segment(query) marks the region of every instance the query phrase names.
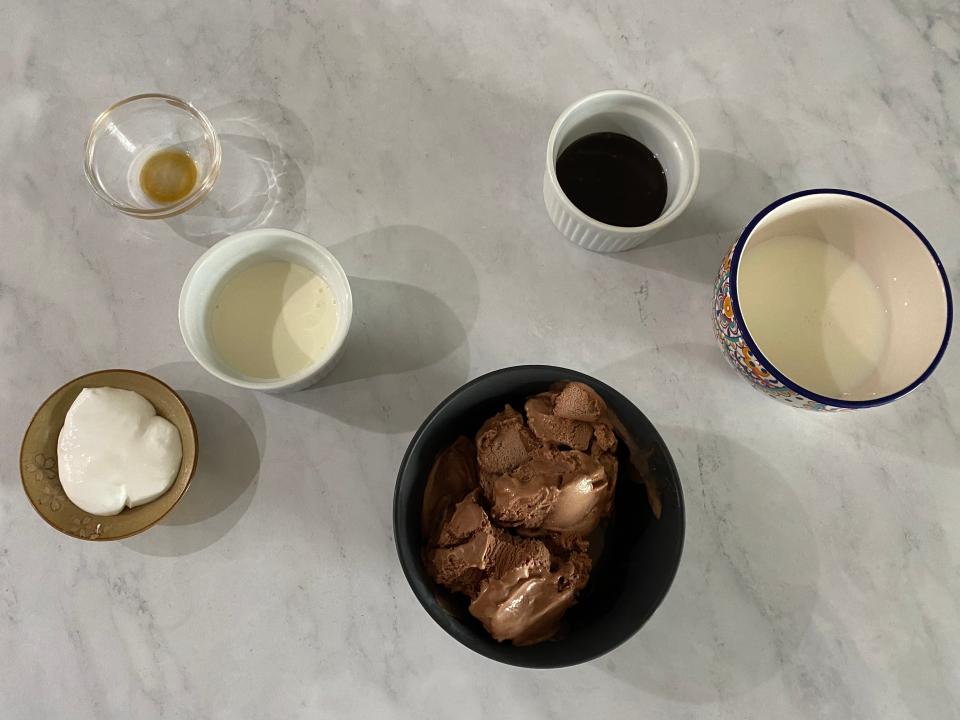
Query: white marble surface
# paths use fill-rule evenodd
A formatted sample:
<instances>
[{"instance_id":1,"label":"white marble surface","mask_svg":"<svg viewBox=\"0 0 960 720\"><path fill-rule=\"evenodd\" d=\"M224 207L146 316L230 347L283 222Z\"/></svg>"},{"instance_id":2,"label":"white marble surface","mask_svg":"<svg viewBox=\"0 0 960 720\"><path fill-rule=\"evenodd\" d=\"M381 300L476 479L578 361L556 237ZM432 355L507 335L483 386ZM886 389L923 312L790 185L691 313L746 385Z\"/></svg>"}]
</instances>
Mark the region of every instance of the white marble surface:
<instances>
[{"instance_id":1,"label":"white marble surface","mask_svg":"<svg viewBox=\"0 0 960 720\"><path fill-rule=\"evenodd\" d=\"M827 417L780 406L753 391L723 364L711 332L712 283L722 252L753 213L777 195L809 186L842 186L868 192L903 210L933 239L959 288L960 144L960 15L954 0L481 2L76 2L3 0L0 4L0 209L4 247L0 269L0 715L8 720L71 717L249 718L616 717L673 718L956 718L960 712L960 354L956 342L932 380L911 396L881 410ZM682 474L688 513L687 549L672 592L650 623L628 644L587 666L548 672L513 670L474 655L447 637L420 608L401 574L391 538L391 501L396 468L414 429L436 402L471 376L519 362L547 362L590 372L632 397L662 431ZM21 493L17 455L21 434L41 398L71 376L114 365L150 371L183 390L199 421L203 460L195 485L167 522L129 541L90 545L57 534L37 517ZM258 224L296 228L328 244L353 278L357 308L349 352L329 383L290 398L240 392L206 377L182 346L175 306L182 278L206 245L230 231ZM687 214L651 246L620 256L591 255L565 242L551 227L541 203L542 158L548 129L564 105L607 86L641 89L672 103L689 121L704 148L702 188ZM89 122L112 100L151 89L179 94L207 110L225 138L224 178L212 201L171 222L135 222L108 210L85 185L80 152Z\"/></svg>"}]
</instances>

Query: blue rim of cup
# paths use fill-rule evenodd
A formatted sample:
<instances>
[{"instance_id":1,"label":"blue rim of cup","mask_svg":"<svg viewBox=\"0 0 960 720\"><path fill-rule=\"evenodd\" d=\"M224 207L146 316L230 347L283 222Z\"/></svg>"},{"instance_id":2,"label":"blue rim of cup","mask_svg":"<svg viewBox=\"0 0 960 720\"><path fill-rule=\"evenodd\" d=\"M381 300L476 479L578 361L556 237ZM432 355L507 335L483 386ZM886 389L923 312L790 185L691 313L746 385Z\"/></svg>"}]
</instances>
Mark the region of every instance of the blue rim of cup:
<instances>
[{"instance_id":1,"label":"blue rim of cup","mask_svg":"<svg viewBox=\"0 0 960 720\"><path fill-rule=\"evenodd\" d=\"M950 338L953 318L953 308L950 285L942 262L930 243L922 233L909 219L892 207L870 196L850 190L831 188L816 188L796 192L778 199L759 212L746 227L737 241L731 261L730 272L730 294L734 316L743 338L750 350L765 369L786 387L800 395L825 405L852 409L879 406L893 401L910 393L926 380L934 371L943 357ZM746 241L760 222L771 212L782 205L799 198L819 194L842 195L859 199L872 204L893 215L908 227L929 253L940 275L945 296L946 308L946 320L943 338L938 350L929 366L912 382L903 388L886 396L864 400L847 400L820 395L800 386L780 372L760 350L747 328L740 310L737 289L737 270Z\"/></svg>"}]
</instances>

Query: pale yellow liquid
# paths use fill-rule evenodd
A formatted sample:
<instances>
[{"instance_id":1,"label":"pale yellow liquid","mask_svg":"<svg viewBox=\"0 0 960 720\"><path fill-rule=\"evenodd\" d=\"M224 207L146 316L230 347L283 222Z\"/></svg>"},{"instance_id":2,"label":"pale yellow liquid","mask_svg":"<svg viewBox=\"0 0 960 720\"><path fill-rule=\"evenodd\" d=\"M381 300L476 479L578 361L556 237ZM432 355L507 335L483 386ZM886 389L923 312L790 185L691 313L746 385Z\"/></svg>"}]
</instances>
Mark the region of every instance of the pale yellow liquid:
<instances>
[{"instance_id":1,"label":"pale yellow liquid","mask_svg":"<svg viewBox=\"0 0 960 720\"><path fill-rule=\"evenodd\" d=\"M785 236L771 238L749 247L741 259L737 281L737 291L745 326L761 351L778 370L802 387L822 395L839 398L872 394L865 383L879 366L888 342L888 315L879 291L863 267L851 256L823 241L809 237Z\"/></svg>"},{"instance_id":2,"label":"pale yellow liquid","mask_svg":"<svg viewBox=\"0 0 960 720\"><path fill-rule=\"evenodd\" d=\"M337 306L332 291L321 277L301 265L279 261L268 261L245 269L228 279L216 298L211 315L211 326L214 343L224 361L240 374L261 379L276 379L297 374L317 360L329 345L337 325Z\"/></svg>"}]
</instances>

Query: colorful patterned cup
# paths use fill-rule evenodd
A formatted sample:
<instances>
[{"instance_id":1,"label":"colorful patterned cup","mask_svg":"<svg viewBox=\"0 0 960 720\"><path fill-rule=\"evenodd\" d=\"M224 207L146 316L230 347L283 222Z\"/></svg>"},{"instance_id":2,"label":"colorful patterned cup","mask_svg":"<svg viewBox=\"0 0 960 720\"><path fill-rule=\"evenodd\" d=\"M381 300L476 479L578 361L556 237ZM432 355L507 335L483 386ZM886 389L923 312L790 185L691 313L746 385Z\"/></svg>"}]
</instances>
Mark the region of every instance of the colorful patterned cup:
<instances>
[{"instance_id":1,"label":"colorful patterned cup","mask_svg":"<svg viewBox=\"0 0 960 720\"><path fill-rule=\"evenodd\" d=\"M754 388L795 407L824 411L872 407L891 402L911 392L930 376L946 351L952 324L952 301L947 277L940 261L927 239L906 217L880 201L853 191L833 189L812 189L791 194L774 202L754 217L723 259L715 290L715 333L727 360ZM863 268L881 298L888 335L875 369L855 390L839 398L799 383L767 358L784 349L771 346L770 336L758 342L742 312L742 261L763 242L788 236L811 237L825 242L853 258ZM837 347L823 346L824 354L846 351ZM783 316L787 331L796 318Z\"/></svg>"}]
</instances>

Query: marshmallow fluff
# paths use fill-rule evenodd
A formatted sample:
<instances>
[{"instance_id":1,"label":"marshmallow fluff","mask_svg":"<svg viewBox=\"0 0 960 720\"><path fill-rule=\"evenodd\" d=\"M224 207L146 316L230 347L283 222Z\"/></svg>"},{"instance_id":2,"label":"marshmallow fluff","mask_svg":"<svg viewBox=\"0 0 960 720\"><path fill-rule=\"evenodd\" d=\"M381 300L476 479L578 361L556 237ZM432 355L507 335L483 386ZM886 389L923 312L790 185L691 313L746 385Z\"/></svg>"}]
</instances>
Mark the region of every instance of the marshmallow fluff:
<instances>
[{"instance_id":1,"label":"marshmallow fluff","mask_svg":"<svg viewBox=\"0 0 960 720\"><path fill-rule=\"evenodd\" d=\"M95 515L116 515L126 507L134 507L154 500L170 488L179 470L182 458L182 447L179 432L172 423L158 415L152 404L136 392L105 387L83 389L68 411L58 440L58 461L60 481L68 498L81 509Z\"/></svg>"}]
</instances>

